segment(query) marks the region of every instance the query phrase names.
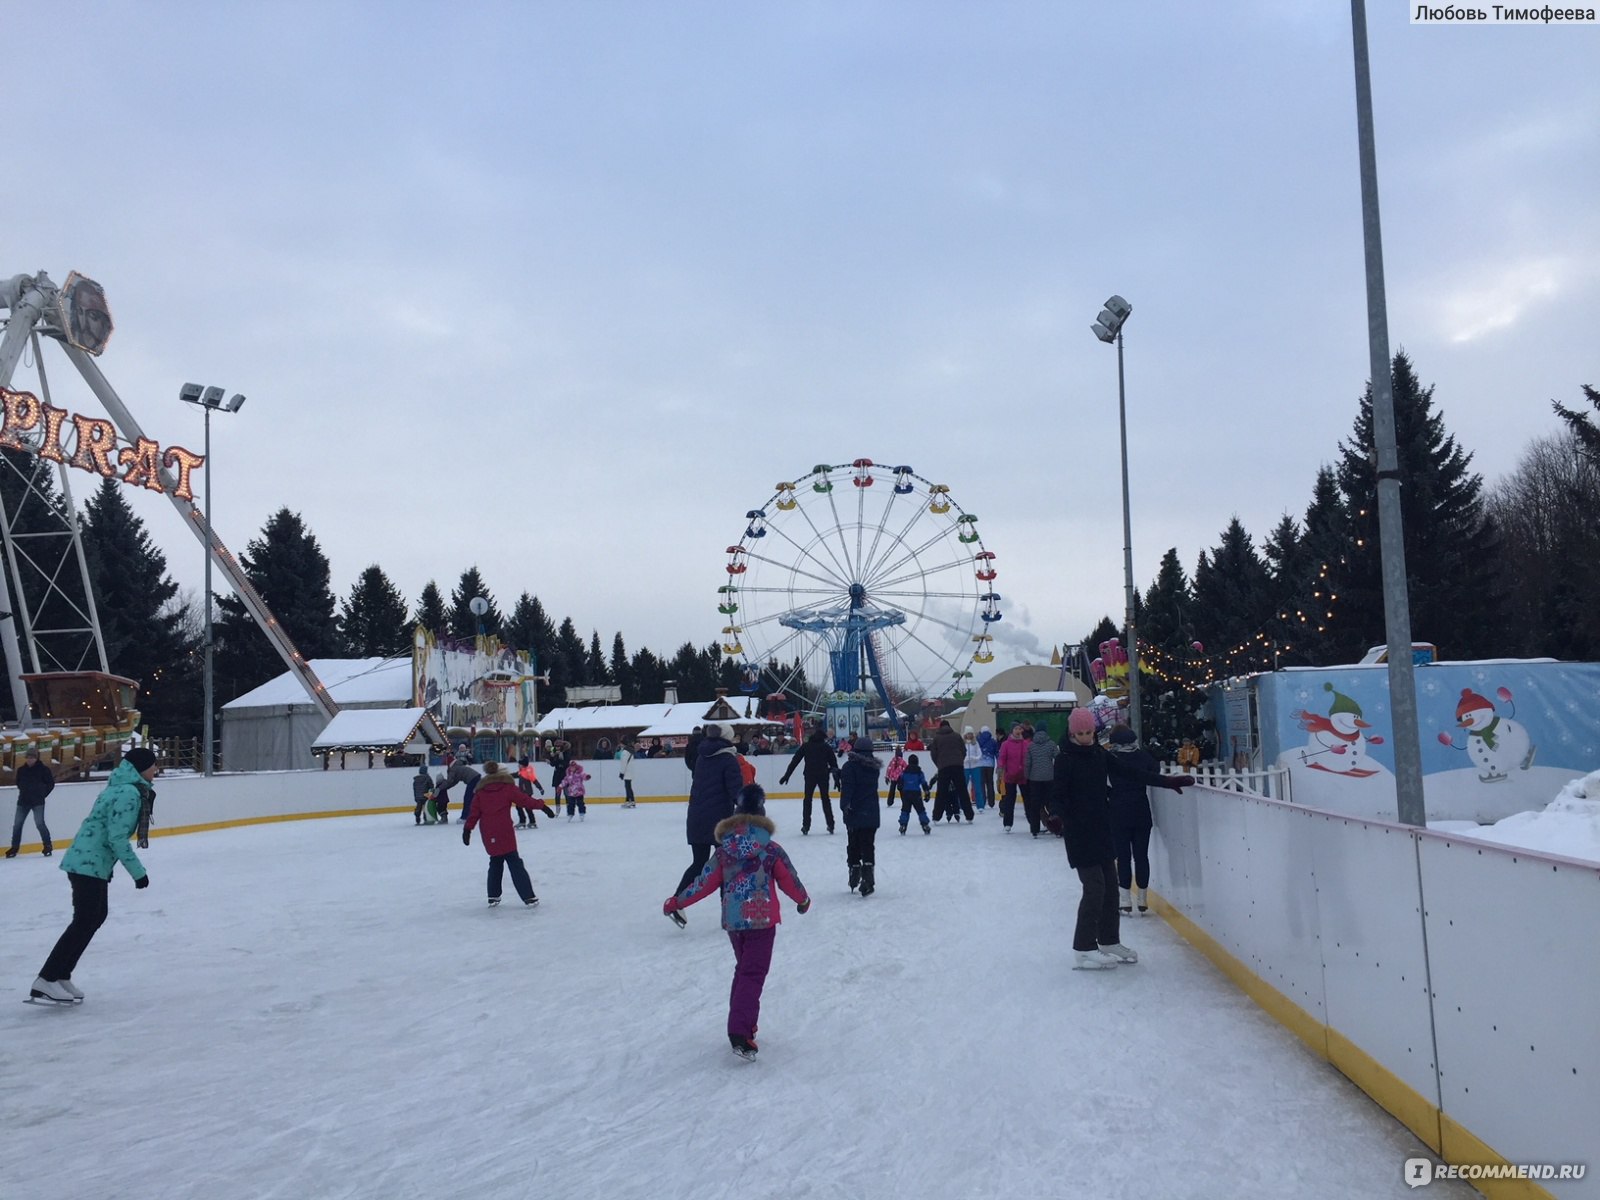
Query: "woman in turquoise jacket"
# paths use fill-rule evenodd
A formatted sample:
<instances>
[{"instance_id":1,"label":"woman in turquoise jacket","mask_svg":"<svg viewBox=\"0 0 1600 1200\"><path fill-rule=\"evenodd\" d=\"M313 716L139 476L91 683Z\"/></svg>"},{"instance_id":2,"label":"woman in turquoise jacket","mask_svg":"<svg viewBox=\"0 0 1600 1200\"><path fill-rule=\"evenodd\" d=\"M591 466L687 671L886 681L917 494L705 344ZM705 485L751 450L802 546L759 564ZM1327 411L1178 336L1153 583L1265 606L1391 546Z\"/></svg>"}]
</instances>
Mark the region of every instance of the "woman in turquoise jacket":
<instances>
[{"instance_id":1,"label":"woman in turquoise jacket","mask_svg":"<svg viewBox=\"0 0 1600 1200\"><path fill-rule=\"evenodd\" d=\"M50 954L32 986L29 1000L38 1003L69 1004L82 1001L83 994L70 979L82 954L108 915L108 889L117 862L121 861L140 890L148 886L148 874L129 842L135 833L144 803L155 794L149 784L159 770L154 752L140 746L126 753L79 828L59 867L68 873L73 897L73 918Z\"/></svg>"}]
</instances>

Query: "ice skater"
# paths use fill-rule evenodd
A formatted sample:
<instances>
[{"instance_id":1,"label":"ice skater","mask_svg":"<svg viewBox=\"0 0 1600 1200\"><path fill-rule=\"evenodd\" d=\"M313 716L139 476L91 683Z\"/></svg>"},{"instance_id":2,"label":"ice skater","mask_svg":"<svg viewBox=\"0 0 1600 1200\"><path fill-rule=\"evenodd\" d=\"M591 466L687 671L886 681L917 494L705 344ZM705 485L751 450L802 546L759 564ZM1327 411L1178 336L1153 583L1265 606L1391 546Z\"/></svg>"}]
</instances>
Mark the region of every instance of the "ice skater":
<instances>
[{"instance_id":1,"label":"ice skater","mask_svg":"<svg viewBox=\"0 0 1600 1200\"><path fill-rule=\"evenodd\" d=\"M25 752L23 765L17 768L15 781L18 793L10 844L4 856L9 859L18 855L25 818L31 812L36 830L42 842L42 855L49 858L53 853L53 843L45 818L45 803L56 782L52 769L41 762L39 751L31 745Z\"/></svg>"},{"instance_id":2,"label":"ice skater","mask_svg":"<svg viewBox=\"0 0 1600 1200\"><path fill-rule=\"evenodd\" d=\"M139 890L149 886L148 872L129 843L135 833L151 783L159 768L154 752L138 746L123 756L80 826L59 868L68 873L73 899L73 918L48 956L32 986L29 1002L51 1004L71 1004L83 1001L83 993L71 979L80 958L107 917L109 884L118 861L123 864Z\"/></svg>"},{"instance_id":3,"label":"ice skater","mask_svg":"<svg viewBox=\"0 0 1600 1200\"><path fill-rule=\"evenodd\" d=\"M1069 738L1055 757L1053 782L1048 802L1051 826L1061 825L1070 867L1076 871L1083 888L1074 933L1075 969L1103 969L1138 962L1138 954L1120 942L1120 914L1118 909L1116 867L1111 822L1110 780L1114 775L1179 792L1194 783L1193 776L1167 776L1135 766L1097 743L1095 717L1087 708L1074 708L1069 718Z\"/></svg>"},{"instance_id":4,"label":"ice skater","mask_svg":"<svg viewBox=\"0 0 1600 1200\"><path fill-rule=\"evenodd\" d=\"M691 790L686 819L686 836L692 851L692 861L681 878L676 891L680 894L699 877L716 848L718 840L715 831L720 822L733 815L744 784L733 744L722 735L721 727L713 723L705 726L692 776ZM680 928L688 924L680 911L663 910Z\"/></svg>"},{"instance_id":5,"label":"ice skater","mask_svg":"<svg viewBox=\"0 0 1600 1200\"><path fill-rule=\"evenodd\" d=\"M531 798L536 788L542 797L544 790L543 785L538 780L536 771L528 755L524 755L519 758L516 776L516 784L520 793L526 798L526 802L517 804L517 827L537 828L535 807L531 802Z\"/></svg>"},{"instance_id":6,"label":"ice skater","mask_svg":"<svg viewBox=\"0 0 1600 1200\"><path fill-rule=\"evenodd\" d=\"M838 779L839 765L834 749L828 744L824 729L819 725L797 750L779 782L786 785L797 767L803 765L804 794L802 812L802 835L808 835L811 827L813 796L819 790L828 833L832 834L835 830L834 812L829 793L829 779Z\"/></svg>"},{"instance_id":7,"label":"ice skater","mask_svg":"<svg viewBox=\"0 0 1600 1200\"><path fill-rule=\"evenodd\" d=\"M1153 822L1147 787L1139 779L1115 773L1111 778L1112 828L1119 888L1119 909L1124 914L1131 914L1135 905L1142 916L1148 914L1148 889L1150 870L1148 851ZM1108 749L1113 755L1142 770L1153 772L1160 770L1154 757L1140 745L1133 730L1125 724L1115 724L1108 732Z\"/></svg>"},{"instance_id":8,"label":"ice skater","mask_svg":"<svg viewBox=\"0 0 1600 1200\"><path fill-rule=\"evenodd\" d=\"M563 780L562 789L566 798L567 815L570 822L576 814L580 821L586 820L585 782L593 777L584 771L580 762L574 758L568 763Z\"/></svg>"},{"instance_id":9,"label":"ice skater","mask_svg":"<svg viewBox=\"0 0 1600 1200\"><path fill-rule=\"evenodd\" d=\"M431 825L435 823L435 818L426 812L428 801L433 798L433 780L425 757L416 774L412 779L414 806L414 823L419 826L425 823Z\"/></svg>"},{"instance_id":10,"label":"ice skater","mask_svg":"<svg viewBox=\"0 0 1600 1200\"><path fill-rule=\"evenodd\" d=\"M919 757L913 753L905 762L899 780L902 808L899 820L899 831L903 836L907 831L911 812L915 811L925 834L931 834L931 825L924 803L928 782L920 767ZM892 788L886 800L886 805L892 808L895 801Z\"/></svg>"},{"instance_id":11,"label":"ice skater","mask_svg":"<svg viewBox=\"0 0 1600 1200\"><path fill-rule=\"evenodd\" d=\"M509 868L513 886L524 904L531 907L538 903L528 872L518 850L510 811L525 799L515 783L497 762L487 762L484 767L482 780L475 789L472 809L463 819L462 842L470 846L473 828L481 827L481 840L489 859L487 878L488 907L497 907L501 904L503 872ZM536 804L551 817L558 815L540 798Z\"/></svg>"},{"instance_id":12,"label":"ice skater","mask_svg":"<svg viewBox=\"0 0 1600 1200\"><path fill-rule=\"evenodd\" d=\"M878 804L878 781L882 767L873 753L870 738L865 734L857 734L840 769L840 813L847 830L847 862L849 887L865 898L875 891L875 837L882 820Z\"/></svg>"},{"instance_id":13,"label":"ice skater","mask_svg":"<svg viewBox=\"0 0 1600 1200\"><path fill-rule=\"evenodd\" d=\"M764 814L765 792L753 783L741 789L734 814L718 822L713 831L717 851L695 880L663 903L663 911L670 918L720 887L723 924L735 954L735 968L729 1002L727 1032L732 1050L745 1059L755 1059L761 995L770 966L777 925L782 921L778 890L789 896L800 914L807 913L811 902L786 852L773 838L775 823Z\"/></svg>"}]
</instances>

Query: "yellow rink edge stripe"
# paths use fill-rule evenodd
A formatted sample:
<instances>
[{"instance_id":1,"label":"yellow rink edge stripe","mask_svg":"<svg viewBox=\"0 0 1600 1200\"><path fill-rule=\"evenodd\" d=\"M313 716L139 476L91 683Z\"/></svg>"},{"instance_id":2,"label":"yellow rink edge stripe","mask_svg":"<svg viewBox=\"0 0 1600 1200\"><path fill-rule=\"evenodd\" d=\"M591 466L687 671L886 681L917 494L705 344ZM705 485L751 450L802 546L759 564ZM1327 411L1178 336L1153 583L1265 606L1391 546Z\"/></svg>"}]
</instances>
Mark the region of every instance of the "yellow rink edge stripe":
<instances>
[{"instance_id":1,"label":"yellow rink edge stripe","mask_svg":"<svg viewBox=\"0 0 1600 1200\"><path fill-rule=\"evenodd\" d=\"M1386 1111L1396 1118L1448 1164L1506 1164L1506 1159L1336 1029L1319 1020L1258 975L1207 932L1152 889L1149 893L1153 907L1178 933L1261 1007L1303 1041L1317 1056L1329 1062ZM1556 1200L1552 1193L1532 1180L1478 1180L1470 1181L1476 1189L1493 1200Z\"/></svg>"}]
</instances>

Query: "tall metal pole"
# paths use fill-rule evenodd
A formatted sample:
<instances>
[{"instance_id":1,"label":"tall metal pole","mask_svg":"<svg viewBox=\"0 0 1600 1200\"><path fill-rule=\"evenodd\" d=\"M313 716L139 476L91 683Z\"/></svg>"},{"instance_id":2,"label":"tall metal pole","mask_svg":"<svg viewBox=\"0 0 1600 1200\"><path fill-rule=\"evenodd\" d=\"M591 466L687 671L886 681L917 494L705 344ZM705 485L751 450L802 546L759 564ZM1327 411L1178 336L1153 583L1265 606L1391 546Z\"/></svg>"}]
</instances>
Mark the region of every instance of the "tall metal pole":
<instances>
[{"instance_id":1,"label":"tall metal pole","mask_svg":"<svg viewBox=\"0 0 1600 1200\"><path fill-rule=\"evenodd\" d=\"M204 515L207 551L205 555L204 576L204 596L205 618L203 670L203 737L204 775L209 778L214 774L213 732L213 678L214 650L212 596L212 556L210 548L213 543L211 516L212 511L211 484L213 474L210 441L211 408L207 406L204 410L205 498Z\"/></svg>"},{"instance_id":2,"label":"tall metal pole","mask_svg":"<svg viewBox=\"0 0 1600 1200\"><path fill-rule=\"evenodd\" d=\"M1123 360L1123 335L1119 329L1117 338L1123 517L1124 534L1126 652L1129 670L1129 685L1130 725L1137 738L1141 733L1139 664L1135 616L1135 596L1131 546L1131 524L1124 371Z\"/></svg>"},{"instance_id":3,"label":"tall metal pole","mask_svg":"<svg viewBox=\"0 0 1600 1200\"><path fill-rule=\"evenodd\" d=\"M1400 476L1397 448L1375 156L1375 146L1364 0L1351 0L1365 258L1373 424L1377 464L1377 500L1388 659L1388 676L1393 727L1398 817L1401 823L1423 827L1426 822L1400 496Z\"/></svg>"}]
</instances>

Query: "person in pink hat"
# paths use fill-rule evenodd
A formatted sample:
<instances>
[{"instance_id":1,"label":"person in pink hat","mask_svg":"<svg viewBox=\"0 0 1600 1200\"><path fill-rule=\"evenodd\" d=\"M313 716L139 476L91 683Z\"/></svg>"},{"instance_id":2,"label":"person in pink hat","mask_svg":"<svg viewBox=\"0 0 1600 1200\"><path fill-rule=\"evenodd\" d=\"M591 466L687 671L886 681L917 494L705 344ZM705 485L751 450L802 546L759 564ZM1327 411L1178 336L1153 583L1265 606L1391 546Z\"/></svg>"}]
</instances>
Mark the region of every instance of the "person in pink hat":
<instances>
[{"instance_id":1,"label":"person in pink hat","mask_svg":"<svg viewBox=\"0 0 1600 1200\"><path fill-rule=\"evenodd\" d=\"M1068 738L1055 758L1053 783L1047 801L1049 825L1063 833L1070 867L1076 871L1083 887L1074 934L1075 969L1100 970L1138 962L1138 954L1120 942L1120 915L1117 899L1117 867L1111 820L1110 778L1114 774L1178 792L1195 782L1192 776L1168 776L1141 768L1111 753L1097 742L1095 717L1087 708L1074 708L1068 720Z\"/></svg>"}]
</instances>

